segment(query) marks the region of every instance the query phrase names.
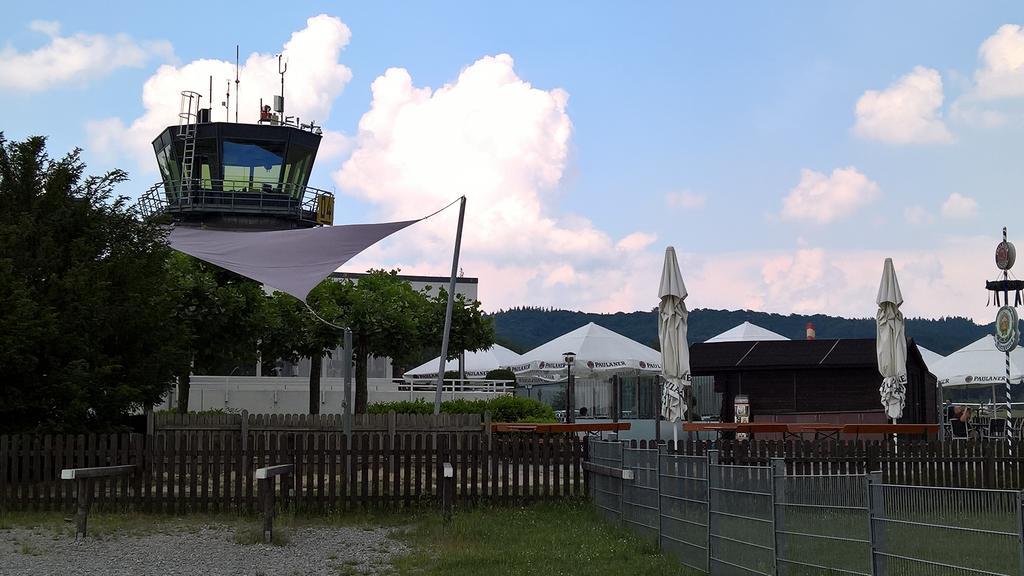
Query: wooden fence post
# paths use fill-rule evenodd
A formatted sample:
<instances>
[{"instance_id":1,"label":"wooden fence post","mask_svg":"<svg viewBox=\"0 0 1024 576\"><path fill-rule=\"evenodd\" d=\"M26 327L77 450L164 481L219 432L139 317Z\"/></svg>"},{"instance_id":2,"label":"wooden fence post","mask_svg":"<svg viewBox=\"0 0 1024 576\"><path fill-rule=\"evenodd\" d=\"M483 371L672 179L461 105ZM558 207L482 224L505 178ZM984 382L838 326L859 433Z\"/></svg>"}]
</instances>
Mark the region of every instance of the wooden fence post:
<instances>
[{"instance_id":1,"label":"wooden fence post","mask_svg":"<svg viewBox=\"0 0 1024 576\"><path fill-rule=\"evenodd\" d=\"M452 464L448 462L443 462L442 495L442 504L444 523L446 526L451 524L455 485L454 470Z\"/></svg>"},{"instance_id":2,"label":"wooden fence post","mask_svg":"<svg viewBox=\"0 0 1024 576\"><path fill-rule=\"evenodd\" d=\"M990 441L986 441L983 445L984 449L984 487L988 489L994 489L996 484L995 479L995 455L994 442Z\"/></svg>"}]
</instances>

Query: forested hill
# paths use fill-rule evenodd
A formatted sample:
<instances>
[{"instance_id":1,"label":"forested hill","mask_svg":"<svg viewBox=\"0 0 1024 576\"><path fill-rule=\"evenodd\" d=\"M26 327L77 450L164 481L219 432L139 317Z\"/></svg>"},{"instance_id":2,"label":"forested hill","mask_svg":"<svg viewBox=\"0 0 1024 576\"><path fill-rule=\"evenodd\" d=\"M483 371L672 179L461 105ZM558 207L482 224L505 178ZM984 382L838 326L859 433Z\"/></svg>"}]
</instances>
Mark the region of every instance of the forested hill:
<instances>
[{"instance_id":1,"label":"forested hill","mask_svg":"<svg viewBox=\"0 0 1024 576\"><path fill-rule=\"evenodd\" d=\"M595 323L652 347L658 348L657 319L655 311L607 314L601 314L537 308L515 308L493 314L498 342L518 352L524 352L590 322ZM875 322L873 318L851 319L821 315L784 315L744 310L734 311L706 309L696 309L690 312L688 339L691 343L703 341L747 321L793 339L804 339L806 322L814 322L818 338L875 338ZM958 317L935 319L907 319L907 332L917 343L937 353L946 355L992 332L993 324L978 325L969 319Z\"/></svg>"}]
</instances>

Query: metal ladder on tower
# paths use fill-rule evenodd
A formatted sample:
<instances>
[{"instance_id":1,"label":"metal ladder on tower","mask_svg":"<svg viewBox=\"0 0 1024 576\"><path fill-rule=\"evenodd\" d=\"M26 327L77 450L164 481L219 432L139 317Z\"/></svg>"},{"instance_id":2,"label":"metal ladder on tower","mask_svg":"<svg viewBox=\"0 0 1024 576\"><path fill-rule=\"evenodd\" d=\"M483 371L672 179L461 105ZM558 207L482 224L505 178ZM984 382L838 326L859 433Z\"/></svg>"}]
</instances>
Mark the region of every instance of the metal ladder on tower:
<instances>
[{"instance_id":1,"label":"metal ladder on tower","mask_svg":"<svg viewBox=\"0 0 1024 576\"><path fill-rule=\"evenodd\" d=\"M179 118L178 138L183 141L183 148L181 162L181 200L185 202L191 202L191 191L194 187L195 183L194 173L196 136L201 95L193 91L182 91Z\"/></svg>"}]
</instances>

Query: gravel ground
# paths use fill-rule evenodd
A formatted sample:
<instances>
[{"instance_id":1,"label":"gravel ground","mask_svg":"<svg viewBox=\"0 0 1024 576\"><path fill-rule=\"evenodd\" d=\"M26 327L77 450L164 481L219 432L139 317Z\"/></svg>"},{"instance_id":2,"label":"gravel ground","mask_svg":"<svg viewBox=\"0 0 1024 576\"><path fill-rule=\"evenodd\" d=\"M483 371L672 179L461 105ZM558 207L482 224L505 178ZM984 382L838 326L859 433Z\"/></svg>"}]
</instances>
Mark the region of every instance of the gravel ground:
<instances>
[{"instance_id":1,"label":"gravel ground","mask_svg":"<svg viewBox=\"0 0 1024 576\"><path fill-rule=\"evenodd\" d=\"M75 542L73 537L42 529L14 528L0 531L0 575L48 576L52 575L143 576L191 575L202 576L237 575L369 575L389 572L391 558L408 552L406 547L392 537L392 529L348 527L338 528L312 527L285 529L289 539L285 546L235 543L235 527L202 525L166 533L135 535L121 533Z\"/></svg>"}]
</instances>

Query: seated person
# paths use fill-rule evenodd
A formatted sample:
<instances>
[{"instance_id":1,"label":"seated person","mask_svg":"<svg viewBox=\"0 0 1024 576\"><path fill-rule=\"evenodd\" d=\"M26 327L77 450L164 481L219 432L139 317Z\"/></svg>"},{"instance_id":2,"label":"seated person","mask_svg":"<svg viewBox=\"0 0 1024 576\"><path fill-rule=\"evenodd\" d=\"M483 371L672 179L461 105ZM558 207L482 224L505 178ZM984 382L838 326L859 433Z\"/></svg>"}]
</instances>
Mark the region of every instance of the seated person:
<instances>
[{"instance_id":1,"label":"seated person","mask_svg":"<svg viewBox=\"0 0 1024 576\"><path fill-rule=\"evenodd\" d=\"M971 414L971 409L968 407L959 406L951 404L947 407L946 414L947 420L957 420L966 423L970 420Z\"/></svg>"}]
</instances>

